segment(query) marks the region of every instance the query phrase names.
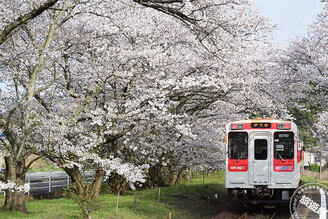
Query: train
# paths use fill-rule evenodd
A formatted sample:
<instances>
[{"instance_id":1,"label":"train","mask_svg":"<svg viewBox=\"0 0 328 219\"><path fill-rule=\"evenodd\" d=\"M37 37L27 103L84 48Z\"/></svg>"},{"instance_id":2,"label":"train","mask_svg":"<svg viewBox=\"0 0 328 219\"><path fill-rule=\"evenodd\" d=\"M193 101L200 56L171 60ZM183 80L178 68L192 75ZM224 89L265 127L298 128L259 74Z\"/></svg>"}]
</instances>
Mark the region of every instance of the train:
<instances>
[{"instance_id":1,"label":"train","mask_svg":"<svg viewBox=\"0 0 328 219\"><path fill-rule=\"evenodd\" d=\"M290 121L278 120L271 118L261 118L257 119L253 119L230 122L226 127L226 174L225 185L228 192L228 201L256 204L265 204L288 203L294 192L300 184L301 180L301 174L304 169L304 149L302 141L300 141L298 128L295 123Z\"/></svg>"}]
</instances>

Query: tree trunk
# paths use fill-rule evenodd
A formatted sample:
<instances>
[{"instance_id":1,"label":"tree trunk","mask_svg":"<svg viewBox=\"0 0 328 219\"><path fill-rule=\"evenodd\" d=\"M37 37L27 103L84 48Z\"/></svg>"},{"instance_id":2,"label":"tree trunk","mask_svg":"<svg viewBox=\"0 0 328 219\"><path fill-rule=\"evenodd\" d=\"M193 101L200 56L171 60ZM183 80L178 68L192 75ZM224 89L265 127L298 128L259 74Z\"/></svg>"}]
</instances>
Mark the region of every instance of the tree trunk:
<instances>
[{"instance_id":1,"label":"tree trunk","mask_svg":"<svg viewBox=\"0 0 328 219\"><path fill-rule=\"evenodd\" d=\"M12 205L13 195L12 190L10 189L6 189L5 192L5 200L3 208L5 210L10 210Z\"/></svg>"},{"instance_id":2,"label":"tree trunk","mask_svg":"<svg viewBox=\"0 0 328 219\"><path fill-rule=\"evenodd\" d=\"M77 166L75 166L71 169L72 168L63 168L63 169L71 178L75 186L75 190L76 194L80 195L84 194L84 193L88 186L91 186L90 193L90 198L94 199L99 197L100 190L101 188L104 171L102 170L97 170L95 173L95 178L92 182L91 181L92 185L88 185L83 178L82 174Z\"/></svg>"},{"instance_id":3,"label":"tree trunk","mask_svg":"<svg viewBox=\"0 0 328 219\"><path fill-rule=\"evenodd\" d=\"M171 172L170 175L170 180L171 178L170 183L171 185L175 185L177 181L178 177L178 172L179 171L175 170Z\"/></svg>"},{"instance_id":4,"label":"tree trunk","mask_svg":"<svg viewBox=\"0 0 328 219\"><path fill-rule=\"evenodd\" d=\"M148 169L149 179L147 183L149 183L149 187L155 186L159 187L165 185L166 183L166 176L164 176L163 171L163 167L160 165L154 165L156 166L151 166L149 170Z\"/></svg>"},{"instance_id":5,"label":"tree trunk","mask_svg":"<svg viewBox=\"0 0 328 219\"><path fill-rule=\"evenodd\" d=\"M18 211L24 213L28 213L25 203L25 199L24 192L15 192L13 193L12 206L11 211Z\"/></svg>"},{"instance_id":6,"label":"tree trunk","mask_svg":"<svg viewBox=\"0 0 328 219\"><path fill-rule=\"evenodd\" d=\"M118 194L118 192L122 195L124 195L126 192L126 181L124 177L116 173L112 173L110 177L108 178L107 182L110 188L110 191L114 193L114 194Z\"/></svg>"},{"instance_id":7,"label":"tree trunk","mask_svg":"<svg viewBox=\"0 0 328 219\"><path fill-rule=\"evenodd\" d=\"M93 184L91 190L91 198L94 199L99 197L100 189L101 189L102 181L104 173L104 171L98 170L95 174L95 178L93 182L92 182Z\"/></svg>"},{"instance_id":8,"label":"tree trunk","mask_svg":"<svg viewBox=\"0 0 328 219\"><path fill-rule=\"evenodd\" d=\"M181 177L182 172L183 174L184 169L181 169L178 173L175 181L173 185L177 185L180 181Z\"/></svg>"},{"instance_id":9,"label":"tree trunk","mask_svg":"<svg viewBox=\"0 0 328 219\"><path fill-rule=\"evenodd\" d=\"M5 179L4 183L6 183L9 181L14 182L16 181L15 177L16 175L15 171L15 167L13 163L13 157L10 155L4 157L5 161L5 167L6 165L5 174ZM12 188L11 190L10 188L5 190L5 201L3 209L6 210L10 210L12 206L13 196Z\"/></svg>"},{"instance_id":10,"label":"tree trunk","mask_svg":"<svg viewBox=\"0 0 328 219\"><path fill-rule=\"evenodd\" d=\"M21 160L17 160L16 167L13 161L13 157L9 156L6 156L5 159L6 165L6 169L5 174L7 183L9 181L16 183L16 187L23 186L24 186L25 182L25 161ZM6 191L4 209L7 210L14 211L18 211L24 213L28 213L27 209L25 205L25 199L24 192L19 192L9 189L7 190Z\"/></svg>"},{"instance_id":11,"label":"tree trunk","mask_svg":"<svg viewBox=\"0 0 328 219\"><path fill-rule=\"evenodd\" d=\"M74 182L76 193L79 194L83 194L83 192L86 187L87 186L79 169L80 168L74 165L73 168L63 168L63 170L71 177L73 184Z\"/></svg>"},{"instance_id":12,"label":"tree trunk","mask_svg":"<svg viewBox=\"0 0 328 219\"><path fill-rule=\"evenodd\" d=\"M80 196L83 196L88 195L91 199L95 199L99 197L99 195L101 188L103 177L105 173L103 170L99 169L95 171L95 178L91 183L91 184L86 183L85 179L84 179L80 170L79 167L74 165L73 168L71 168L63 167L63 164L57 161L56 164L60 167L69 175L71 179L74 184L75 193ZM87 190L87 194L86 193Z\"/></svg>"},{"instance_id":13,"label":"tree trunk","mask_svg":"<svg viewBox=\"0 0 328 219\"><path fill-rule=\"evenodd\" d=\"M14 192L13 195L13 202L11 210L14 211L18 211L24 213L28 213L27 209L25 205L25 197L24 192ZM23 160L18 160L16 166L16 185L19 186L24 186L25 182L25 161Z\"/></svg>"}]
</instances>

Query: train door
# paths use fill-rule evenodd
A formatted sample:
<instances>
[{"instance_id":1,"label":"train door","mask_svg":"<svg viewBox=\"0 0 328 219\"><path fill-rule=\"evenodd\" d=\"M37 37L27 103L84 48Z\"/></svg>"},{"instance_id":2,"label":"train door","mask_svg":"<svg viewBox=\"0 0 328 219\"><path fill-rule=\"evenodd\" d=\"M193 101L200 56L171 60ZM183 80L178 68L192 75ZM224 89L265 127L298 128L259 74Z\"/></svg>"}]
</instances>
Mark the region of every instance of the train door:
<instances>
[{"instance_id":1,"label":"train door","mask_svg":"<svg viewBox=\"0 0 328 219\"><path fill-rule=\"evenodd\" d=\"M250 182L254 183L255 184L260 184L262 185L269 184L270 178L270 170L271 172L270 164L271 158L270 160L271 154L272 146L272 138L270 133L263 132L260 132L256 133L252 133L250 136L250 143L249 152L250 164L252 164L253 174L250 175Z\"/></svg>"}]
</instances>

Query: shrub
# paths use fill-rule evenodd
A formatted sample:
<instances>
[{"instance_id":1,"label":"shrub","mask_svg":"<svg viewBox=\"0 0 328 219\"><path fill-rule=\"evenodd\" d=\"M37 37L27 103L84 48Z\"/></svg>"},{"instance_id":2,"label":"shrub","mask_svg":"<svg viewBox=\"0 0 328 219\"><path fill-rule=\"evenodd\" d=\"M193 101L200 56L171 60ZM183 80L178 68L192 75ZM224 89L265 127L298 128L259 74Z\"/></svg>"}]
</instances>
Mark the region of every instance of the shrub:
<instances>
[{"instance_id":1,"label":"shrub","mask_svg":"<svg viewBox=\"0 0 328 219\"><path fill-rule=\"evenodd\" d=\"M75 187L73 183L73 185L69 189L65 191L67 197L71 199L79 206L80 210L81 218L89 219L91 218L90 213L91 215L91 212L96 210L100 207L101 199L99 198L95 199L91 197L91 186L86 186L82 192L80 193L77 192Z\"/></svg>"},{"instance_id":2,"label":"shrub","mask_svg":"<svg viewBox=\"0 0 328 219\"><path fill-rule=\"evenodd\" d=\"M319 172L319 168L320 169L318 164L316 163L312 164L311 165L311 170L314 172Z\"/></svg>"}]
</instances>

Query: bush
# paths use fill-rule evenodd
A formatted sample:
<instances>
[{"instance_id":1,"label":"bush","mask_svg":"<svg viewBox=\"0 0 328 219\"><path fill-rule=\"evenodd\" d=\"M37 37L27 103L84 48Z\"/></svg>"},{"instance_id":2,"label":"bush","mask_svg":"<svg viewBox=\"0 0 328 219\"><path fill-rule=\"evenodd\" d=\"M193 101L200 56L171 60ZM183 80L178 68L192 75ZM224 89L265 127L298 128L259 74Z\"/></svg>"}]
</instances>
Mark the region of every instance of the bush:
<instances>
[{"instance_id":1,"label":"bush","mask_svg":"<svg viewBox=\"0 0 328 219\"><path fill-rule=\"evenodd\" d=\"M311 170L314 172L319 172L319 168L320 169L318 164L316 163L312 164L311 165Z\"/></svg>"},{"instance_id":2,"label":"bush","mask_svg":"<svg viewBox=\"0 0 328 219\"><path fill-rule=\"evenodd\" d=\"M80 193L78 193L74 184L69 188L69 189L65 191L67 197L73 200L79 207L81 211L80 212L80 217L82 218L89 219L91 218L90 214L92 211L96 211L100 206L101 202L101 198L93 199L91 196L91 186L86 186L82 192Z\"/></svg>"}]
</instances>

